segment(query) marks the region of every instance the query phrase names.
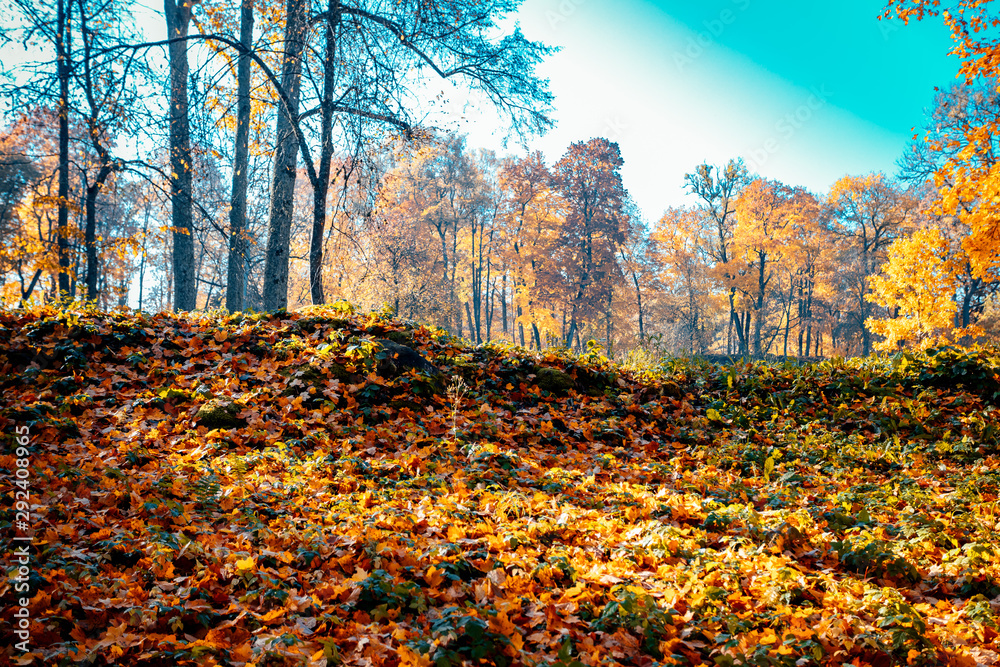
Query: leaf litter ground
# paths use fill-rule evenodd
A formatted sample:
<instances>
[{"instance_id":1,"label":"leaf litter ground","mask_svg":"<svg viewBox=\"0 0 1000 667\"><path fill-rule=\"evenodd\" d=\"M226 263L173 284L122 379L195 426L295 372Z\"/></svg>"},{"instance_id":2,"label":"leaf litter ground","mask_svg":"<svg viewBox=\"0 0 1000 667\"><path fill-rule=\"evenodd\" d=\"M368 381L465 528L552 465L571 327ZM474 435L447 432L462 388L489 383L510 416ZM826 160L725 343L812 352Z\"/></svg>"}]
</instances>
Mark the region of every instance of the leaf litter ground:
<instances>
[{"instance_id":1,"label":"leaf litter ground","mask_svg":"<svg viewBox=\"0 0 1000 667\"><path fill-rule=\"evenodd\" d=\"M4 623L0 664L87 665L790 665L996 664L1000 600L999 358L993 353L940 350L928 354L794 366L670 359L657 368L627 370L596 355L540 354L496 346L470 347L434 329L337 307L279 315L141 315L52 310L0 313L0 432L4 441L2 526L15 532L16 428L28 427L31 506L31 534L30 653L17 652L11 623ZM442 371L441 377L393 364L398 344L413 348ZM2 584L5 617L13 617L14 575Z\"/></svg>"}]
</instances>

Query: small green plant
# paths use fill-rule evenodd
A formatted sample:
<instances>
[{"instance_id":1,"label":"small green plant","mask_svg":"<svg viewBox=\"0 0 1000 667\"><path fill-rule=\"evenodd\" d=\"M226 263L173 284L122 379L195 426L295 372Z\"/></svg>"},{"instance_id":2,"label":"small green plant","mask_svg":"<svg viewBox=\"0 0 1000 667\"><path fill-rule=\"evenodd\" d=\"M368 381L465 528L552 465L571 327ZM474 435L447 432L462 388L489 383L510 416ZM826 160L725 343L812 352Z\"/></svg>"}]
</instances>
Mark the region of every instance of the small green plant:
<instances>
[{"instance_id":1,"label":"small green plant","mask_svg":"<svg viewBox=\"0 0 1000 667\"><path fill-rule=\"evenodd\" d=\"M456 667L467 664L480 664L481 659L499 667L505 667L511 662L507 652L513 647L508 637L491 630L487 621L472 613L474 610L451 606L441 609L437 619L431 621L431 636L409 643L409 647L419 654L428 655L437 667Z\"/></svg>"},{"instance_id":2,"label":"small green plant","mask_svg":"<svg viewBox=\"0 0 1000 667\"><path fill-rule=\"evenodd\" d=\"M886 587L866 592L864 600L865 606L876 618L875 625L877 630L869 634L883 651L895 657L900 658L906 657L908 664L933 664L937 658L933 643L925 636L927 625L923 618L902 596L896 589Z\"/></svg>"},{"instance_id":3,"label":"small green plant","mask_svg":"<svg viewBox=\"0 0 1000 667\"><path fill-rule=\"evenodd\" d=\"M376 621L388 618L392 610L412 610L422 614L427 608L427 601L418 585L412 582L397 583L394 577L384 570L375 570L361 582L359 594L352 604L354 609L369 612Z\"/></svg>"},{"instance_id":4,"label":"small green plant","mask_svg":"<svg viewBox=\"0 0 1000 667\"><path fill-rule=\"evenodd\" d=\"M870 577L887 578L914 584L921 580L921 575L913 564L893 552L891 544L883 540L863 535L834 542L831 545L840 560L848 570Z\"/></svg>"},{"instance_id":5,"label":"small green plant","mask_svg":"<svg viewBox=\"0 0 1000 667\"><path fill-rule=\"evenodd\" d=\"M592 627L603 632L612 632L620 628L636 633L640 636L644 650L656 658L664 657L659 649L660 641L670 636L667 627L673 625L672 615L676 613L673 609L665 610L658 605L656 599L642 590L627 586L617 586L612 592L614 599L606 604Z\"/></svg>"}]
</instances>

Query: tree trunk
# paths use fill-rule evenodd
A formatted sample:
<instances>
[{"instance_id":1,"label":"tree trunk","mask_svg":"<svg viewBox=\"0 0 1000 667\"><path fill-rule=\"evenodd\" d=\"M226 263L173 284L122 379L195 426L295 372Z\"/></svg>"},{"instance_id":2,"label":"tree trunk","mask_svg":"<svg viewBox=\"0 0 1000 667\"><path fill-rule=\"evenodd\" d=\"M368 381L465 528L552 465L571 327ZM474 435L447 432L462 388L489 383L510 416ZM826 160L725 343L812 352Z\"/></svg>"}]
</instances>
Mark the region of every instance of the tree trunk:
<instances>
[{"instance_id":1,"label":"tree trunk","mask_svg":"<svg viewBox=\"0 0 1000 667\"><path fill-rule=\"evenodd\" d=\"M106 180L113 171L113 167L105 162L100 169L93 183L87 186L85 200L85 244L87 263L86 279L87 291L87 301L96 302L98 295L98 263L96 237L96 204L97 198Z\"/></svg>"},{"instance_id":2,"label":"tree trunk","mask_svg":"<svg viewBox=\"0 0 1000 667\"><path fill-rule=\"evenodd\" d=\"M146 246L148 227L150 214L148 201L145 206L144 217L144 221L142 237L142 258L140 261L138 293L139 291L138 304L138 311L142 313L145 268L146 258Z\"/></svg>"},{"instance_id":3,"label":"tree trunk","mask_svg":"<svg viewBox=\"0 0 1000 667\"><path fill-rule=\"evenodd\" d=\"M730 313L730 320L737 334L738 353L743 356L749 356L749 330L744 328L744 322L748 323L745 317L740 316L735 307L735 300L736 292L735 288L731 288L729 293Z\"/></svg>"},{"instance_id":4,"label":"tree trunk","mask_svg":"<svg viewBox=\"0 0 1000 667\"><path fill-rule=\"evenodd\" d=\"M482 285L481 272L478 281L475 277L476 271L473 267L473 274L474 288L472 294L474 321L470 322L471 332L474 332L477 345L482 343L482 296L481 289Z\"/></svg>"},{"instance_id":5,"label":"tree trunk","mask_svg":"<svg viewBox=\"0 0 1000 667\"><path fill-rule=\"evenodd\" d=\"M983 283L982 279L974 278L967 287L964 296L961 311L961 327L964 328L971 326L972 304L975 296L980 289Z\"/></svg>"},{"instance_id":6,"label":"tree trunk","mask_svg":"<svg viewBox=\"0 0 1000 667\"><path fill-rule=\"evenodd\" d=\"M226 308L231 312L245 311L244 290L246 279L246 240L245 236L249 161L249 133L251 106L250 93L250 70L251 60L248 53L240 53L237 64L237 121L229 218L229 237L226 300ZM247 50L251 49L254 20L254 0L241 0L240 44Z\"/></svg>"},{"instance_id":7,"label":"tree trunk","mask_svg":"<svg viewBox=\"0 0 1000 667\"><path fill-rule=\"evenodd\" d=\"M287 0L281 85L287 96L288 107L279 109L275 133L276 144L273 175L271 183L267 249L264 282L264 310L269 311L284 310L287 305L290 236L299 147L296 132L300 94L302 53L304 46L306 1L302 0Z\"/></svg>"},{"instance_id":8,"label":"tree trunk","mask_svg":"<svg viewBox=\"0 0 1000 667\"><path fill-rule=\"evenodd\" d=\"M758 293L755 302L756 317L754 323L753 338L754 354L755 358L759 359L763 358L761 342L761 338L764 314L765 295L766 285L769 280L765 280L766 255L759 258L758 281Z\"/></svg>"},{"instance_id":9,"label":"tree trunk","mask_svg":"<svg viewBox=\"0 0 1000 667\"><path fill-rule=\"evenodd\" d=\"M33 292L38 282L42 275L42 269L36 269L29 284L25 288L22 281L21 295L19 308L25 308L32 292Z\"/></svg>"},{"instance_id":10,"label":"tree trunk","mask_svg":"<svg viewBox=\"0 0 1000 667\"><path fill-rule=\"evenodd\" d=\"M189 71L186 41L178 41L168 45L170 80L170 110L168 114L171 176L170 185L173 250L172 258L174 289L174 308L179 311L190 311L197 307L197 289L195 271L192 212L193 188L187 87ZM187 37L193 6L191 2L164 0L164 8L168 37L172 39Z\"/></svg>"},{"instance_id":11,"label":"tree trunk","mask_svg":"<svg viewBox=\"0 0 1000 667\"><path fill-rule=\"evenodd\" d=\"M577 324L575 315L571 317L569 330L566 337L565 342L567 348L571 348L573 341L575 335L577 330Z\"/></svg>"},{"instance_id":12,"label":"tree trunk","mask_svg":"<svg viewBox=\"0 0 1000 667\"><path fill-rule=\"evenodd\" d=\"M744 332L743 336L744 346L742 353L747 358L750 354L749 344L750 338L751 315L749 311L745 311L743 320L744 328Z\"/></svg>"},{"instance_id":13,"label":"tree trunk","mask_svg":"<svg viewBox=\"0 0 1000 667\"><path fill-rule=\"evenodd\" d=\"M58 102L59 126L58 149L59 153L58 176L57 243L58 267L58 290L60 298L69 298L71 294L69 271L70 262L69 253L69 230L68 226L69 210L69 84L70 75L69 50L70 45L69 22L66 0L58 0L57 7L56 45L57 59L57 75L59 82L59 98Z\"/></svg>"},{"instance_id":14,"label":"tree trunk","mask_svg":"<svg viewBox=\"0 0 1000 667\"><path fill-rule=\"evenodd\" d=\"M90 112L87 118L87 129L91 145L98 157L98 172L85 191L85 234L84 243L86 251L87 268L85 282L87 286L87 301L97 303L99 288L96 221L96 205L97 199L107 180L119 167L104 144L102 136L103 125L100 118L98 98L95 92L91 53L92 36L81 1L80 29L83 53L84 91Z\"/></svg>"},{"instance_id":15,"label":"tree trunk","mask_svg":"<svg viewBox=\"0 0 1000 667\"><path fill-rule=\"evenodd\" d=\"M788 358L788 344L791 326L791 320L790 316L791 312L791 307L790 303L788 309L786 312L785 325L783 349L783 356L786 362Z\"/></svg>"},{"instance_id":16,"label":"tree trunk","mask_svg":"<svg viewBox=\"0 0 1000 667\"><path fill-rule=\"evenodd\" d=\"M614 359L613 352L613 312L612 308L613 304L613 289L609 289L607 308L606 337L606 345L607 357L612 360Z\"/></svg>"},{"instance_id":17,"label":"tree trunk","mask_svg":"<svg viewBox=\"0 0 1000 667\"><path fill-rule=\"evenodd\" d=\"M508 332L507 296L507 275L505 271L502 277L501 308L502 330L503 330L504 338L506 339Z\"/></svg>"},{"instance_id":18,"label":"tree trunk","mask_svg":"<svg viewBox=\"0 0 1000 667\"><path fill-rule=\"evenodd\" d=\"M637 274L633 272L633 281L635 285L637 302L638 316L638 324L639 340L641 345L645 340L643 306L641 289L640 288Z\"/></svg>"},{"instance_id":19,"label":"tree trunk","mask_svg":"<svg viewBox=\"0 0 1000 667\"><path fill-rule=\"evenodd\" d=\"M312 304L317 305L325 302L322 283L323 241L326 215L326 206L330 182L331 161L333 153L332 132L334 87L336 82L336 33L340 20L340 0L330 0L326 25L326 49L324 67L324 76L321 129L321 148L319 160L318 181L314 185L313 218L309 257L310 267L310 288Z\"/></svg>"},{"instance_id":20,"label":"tree trunk","mask_svg":"<svg viewBox=\"0 0 1000 667\"><path fill-rule=\"evenodd\" d=\"M469 301L465 301L464 306L468 320L470 335L470 339L475 338L474 342L478 344L481 343L477 327L477 324L473 316Z\"/></svg>"}]
</instances>

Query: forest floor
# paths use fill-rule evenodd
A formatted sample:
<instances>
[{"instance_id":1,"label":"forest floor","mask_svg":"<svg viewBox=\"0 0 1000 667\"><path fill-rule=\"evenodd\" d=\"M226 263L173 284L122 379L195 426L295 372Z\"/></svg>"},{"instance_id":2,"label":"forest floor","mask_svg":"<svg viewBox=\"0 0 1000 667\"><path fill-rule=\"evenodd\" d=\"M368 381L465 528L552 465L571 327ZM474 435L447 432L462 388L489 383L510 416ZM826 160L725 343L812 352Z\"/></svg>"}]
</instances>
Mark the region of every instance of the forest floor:
<instances>
[{"instance_id":1,"label":"forest floor","mask_svg":"<svg viewBox=\"0 0 1000 667\"><path fill-rule=\"evenodd\" d=\"M625 370L595 355L540 354L496 346L470 347L435 329L328 307L281 315L137 315L42 310L0 313L0 435L3 440L0 526L9 533L0 664L71 665L666 665L990 665L1000 662L1000 357L991 352L939 352L805 365L665 360L658 368Z\"/></svg>"}]
</instances>

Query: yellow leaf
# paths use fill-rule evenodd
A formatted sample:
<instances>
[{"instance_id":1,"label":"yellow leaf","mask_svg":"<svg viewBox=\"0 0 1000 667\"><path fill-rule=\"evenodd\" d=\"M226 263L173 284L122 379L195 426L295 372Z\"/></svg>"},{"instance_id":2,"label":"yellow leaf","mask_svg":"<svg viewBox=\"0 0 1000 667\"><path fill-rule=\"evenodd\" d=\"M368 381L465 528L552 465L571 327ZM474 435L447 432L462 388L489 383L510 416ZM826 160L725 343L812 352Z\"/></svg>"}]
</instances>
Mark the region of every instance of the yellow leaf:
<instances>
[{"instance_id":1,"label":"yellow leaf","mask_svg":"<svg viewBox=\"0 0 1000 667\"><path fill-rule=\"evenodd\" d=\"M246 572L252 571L256 569L256 561L254 557L249 557L245 559L237 560L236 565L238 571L241 575Z\"/></svg>"},{"instance_id":2,"label":"yellow leaf","mask_svg":"<svg viewBox=\"0 0 1000 667\"><path fill-rule=\"evenodd\" d=\"M241 662L245 662L249 661L252 655L252 648L250 644L244 644L229 650L230 657L235 661Z\"/></svg>"},{"instance_id":3,"label":"yellow leaf","mask_svg":"<svg viewBox=\"0 0 1000 667\"><path fill-rule=\"evenodd\" d=\"M442 573L442 570L432 566L429 567L424 575L424 580L431 586L436 588L443 582L445 577Z\"/></svg>"},{"instance_id":4,"label":"yellow leaf","mask_svg":"<svg viewBox=\"0 0 1000 667\"><path fill-rule=\"evenodd\" d=\"M404 666L425 667L430 667L432 664L431 660L423 655L416 652L408 647L404 645L397 649L400 659L400 665Z\"/></svg>"},{"instance_id":5,"label":"yellow leaf","mask_svg":"<svg viewBox=\"0 0 1000 667\"><path fill-rule=\"evenodd\" d=\"M286 609L282 608L278 608L271 611L260 617L260 621L266 622L271 621L280 617L284 615Z\"/></svg>"}]
</instances>

